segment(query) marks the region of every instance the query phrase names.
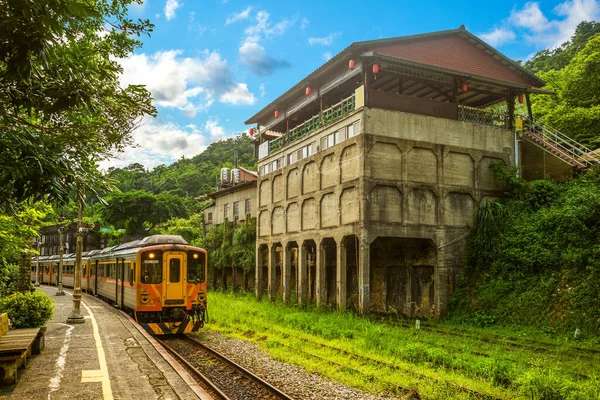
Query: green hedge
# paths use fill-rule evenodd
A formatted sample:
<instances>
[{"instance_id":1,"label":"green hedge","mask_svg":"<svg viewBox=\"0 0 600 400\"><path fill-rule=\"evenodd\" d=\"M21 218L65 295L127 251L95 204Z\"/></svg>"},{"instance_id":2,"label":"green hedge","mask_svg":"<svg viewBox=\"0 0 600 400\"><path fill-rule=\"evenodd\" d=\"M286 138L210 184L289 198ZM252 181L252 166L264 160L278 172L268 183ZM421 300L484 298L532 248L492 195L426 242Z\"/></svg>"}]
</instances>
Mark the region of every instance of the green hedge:
<instances>
[{"instance_id":1,"label":"green hedge","mask_svg":"<svg viewBox=\"0 0 600 400\"><path fill-rule=\"evenodd\" d=\"M36 292L24 294L19 293L0 299L0 313L7 313L12 323L14 328L31 328L44 326L52 317L54 312L54 302L49 296L41 292Z\"/></svg>"}]
</instances>

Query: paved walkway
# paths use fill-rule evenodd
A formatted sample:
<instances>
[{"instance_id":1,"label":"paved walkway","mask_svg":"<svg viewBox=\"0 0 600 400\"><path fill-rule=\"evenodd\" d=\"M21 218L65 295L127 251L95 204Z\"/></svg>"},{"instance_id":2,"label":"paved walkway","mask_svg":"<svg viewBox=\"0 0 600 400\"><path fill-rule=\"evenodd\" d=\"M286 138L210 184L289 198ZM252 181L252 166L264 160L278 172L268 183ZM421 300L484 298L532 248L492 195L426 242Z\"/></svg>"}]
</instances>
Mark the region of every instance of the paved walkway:
<instances>
[{"instance_id":1,"label":"paved walkway","mask_svg":"<svg viewBox=\"0 0 600 400\"><path fill-rule=\"evenodd\" d=\"M66 296L55 296L56 287L43 286L38 289L48 294L55 302L55 311L53 319L49 322L45 338L46 347L42 354L33 357L27 368L21 371L22 375L17 385L8 387L0 387L0 399L114 399L194 399L198 398L176 371L155 349L152 345L121 312L97 300L92 296L84 294L81 308L85 318L85 324L66 325L66 320L72 308L71 290L65 290Z\"/></svg>"}]
</instances>

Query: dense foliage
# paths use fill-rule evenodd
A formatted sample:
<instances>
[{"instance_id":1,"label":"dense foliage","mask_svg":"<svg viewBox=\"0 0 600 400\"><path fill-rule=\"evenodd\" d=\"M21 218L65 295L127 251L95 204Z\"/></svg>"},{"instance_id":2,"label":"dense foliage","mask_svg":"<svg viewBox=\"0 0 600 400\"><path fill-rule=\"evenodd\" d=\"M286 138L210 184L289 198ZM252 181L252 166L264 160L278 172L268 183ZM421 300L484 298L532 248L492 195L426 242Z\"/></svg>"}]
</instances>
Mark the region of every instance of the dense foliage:
<instances>
[{"instance_id":1,"label":"dense foliage","mask_svg":"<svg viewBox=\"0 0 600 400\"><path fill-rule=\"evenodd\" d=\"M183 158L168 166L160 165L149 171L140 164L135 163L123 168L110 168L107 174L117 181L117 186L121 191L144 190L157 194L164 192L186 197L208 193L216 190L220 169L224 167L234 168L234 153L237 152L238 158L238 165L255 171L257 161L253 155L253 140L247 135L243 133L238 136L210 144L206 150L190 159Z\"/></svg>"},{"instance_id":2,"label":"dense foliage","mask_svg":"<svg viewBox=\"0 0 600 400\"><path fill-rule=\"evenodd\" d=\"M144 236L155 227L159 224L166 223L169 219L187 217L188 213L182 198L168 193L161 193L156 195L142 190L137 190L133 191L113 193L107 200L107 204L100 209L100 213L104 221L113 226L126 229L126 233L132 235Z\"/></svg>"},{"instance_id":3,"label":"dense foliage","mask_svg":"<svg viewBox=\"0 0 600 400\"><path fill-rule=\"evenodd\" d=\"M12 323L14 328L32 328L44 326L53 316L54 308L54 302L49 296L42 292L25 293L25 294L17 292L16 294L9 296L0 299L0 313L7 313Z\"/></svg>"},{"instance_id":4,"label":"dense foliage","mask_svg":"<svg viewBox=\"0 0 600 400\"><path fill-rule=\"evenodd\" d=\"M469 258L461 288L455 295L453 317L485 324L497 321L506 324L548 326L563 330L582 329L585 334L600 335L600 193L600 171L593 171L567 183L559 184L546 180L521 182L519 190L513 190L504 201L482 203L477 210L477 226L469 240ZM515 189L518 184L514 179L510 185Z\"/></svg>"},{"instance_id":5,"label":"dense foliage","mask_svg":"<svg viewBox=\"0 0 600 400\"><path fill-rule=\"evenodd\" d=\"M141 116L155 114L149 91L141 86L131 85L122 89L119 80L121 68L117 60L126 57L142 44L136 37L150 32L153 26L147 21L132 21L127 16L128 4L142 0L50 0L44 1L22 0L4 0L0 12L0 123L2 133L0 137L0 184L0 207L14 209L24 201L32 199L65 202L71 194L72 187L77 186L82 190L95 191L100 187L107 187L106 182L96 168L98 161L132 142L131 134Z\"/></svg>"},{"instance_id":6,"label":"dense foliage","mask_svg":"<svg viewBox=\"0 0 600 400\"><path fill-rule=\"evenodd\" d=\"M256 218L251 218L250 220L236 227L230 221L226 221L218 225L211 228L206 234L203 241L203 246L208 250L209 264L209 274L213 279L214 283L219 272L223 272L227 268L241 268L246 274L255 270L256 234Z\"/></svg>"},{"instance_id":7,"label":"dense foliage","mask_svg":"<svg viewBox=\"0 0 600 400\"><path fill-rule=\"evenodd\" d=\"M560 47L552 50L545 50L537 54L526 66L535 71L547 84L546 89L554 91L557 95L537 95L532 98L534 116L592 149L600 148L600 78L600 22L582 22L571 40Z\"/></svg>"}]
</instances>

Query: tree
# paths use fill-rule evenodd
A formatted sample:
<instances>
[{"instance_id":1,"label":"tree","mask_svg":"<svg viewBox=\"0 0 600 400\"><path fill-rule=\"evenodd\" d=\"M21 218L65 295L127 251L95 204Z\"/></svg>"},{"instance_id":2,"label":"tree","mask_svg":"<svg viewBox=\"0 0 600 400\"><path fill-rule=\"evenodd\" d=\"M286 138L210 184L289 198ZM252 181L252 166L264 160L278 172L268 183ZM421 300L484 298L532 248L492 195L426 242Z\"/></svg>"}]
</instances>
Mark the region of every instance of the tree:
<instances>
[{"instance_id":1,"label":"tree","mask_svg":"<svg viewBox=\"0 0 600 400\"><path fill-rule=\"evenodd\" d=\"M557 129L572 137L583 144L595 148L600 147L600 78L600 36L595 36L578 52L564 68L559 71L552 70L544 73L540 73L541 77L548 82L548 88L556 92L556 96L535 96L533 106L537 116Z\"/></svg>"},{"instance_id":2,"label":"tree","mask_svg":"<svg viewBox=\"0 0 600 400\"><path fill-rule=\"evenodd\" d=\"M165 224L161 230L163 234L180 235L191 244L196 246L200 246L203 238L203 213L196 213L198 214L191 215L189 219L183 218L175 218L171 219Z\"/></svg>"},{"instance_id":3,"label":"tree","mask_svg":"<svg viewBox=\"0 0 600 400\"><path fill-rule=\"evenodd\" d=\"M36 203L21 207L20 211L15 214L0 214L0 296L11 293L15 290L28 291L30 285L31 263L33 241L48 217L53 214L52 209L49 205L42 203Z\"/></svg>"},{"instance_id":4,"label":"tree","mask_svg":"<svg viewBox=\"0 0 600 400\"><path fill-rule=\"evenodd\" d=\"M546 72L552 70L560 70L566 66L580 50L584 48L590 39L596 36L600 33L600 23L595 21L583 21L577 27L575 33L571 39L560 46L555 48L543 50L539 52L530 60L525 63L525 67L535 73L542 72Z\"/></svg>"},{"instance_id":5,"label":"tree","mask_svg":"<svg viewBox=\"0 0 600 400\"><path fill-rule=\"evenodd\" d=\"M3 189L0 193L0 207L15 209L19 203L27 199L66 202L70 194L70 188L76 186L93 191L106 182L97 170L97 162L132 143L131 133L143 115L155 115L156 111L152 105L150 93L141 86L120 87L119 76L121 69L117 59L126 57L142 44L136 37L150 32L153 26L147 21L133 21L127 18L127 5L140 0L3 0L0 12L0 121L2 132L0 139L0 184Z\"/></svg>"},{"instance_id":6,"label":"tree","mask_svg":"<svg viewBox=\"0 0 600 400\"><path fill-rule=\"evenodd\" d=\"M156 195L146 191L139 190L122 193L124 192L115 193L107 199L107 204L102 207L100 214L105 222L117 228L124 228L128 234L134 235L145 236L148 232L159 224L167 222L170 218L179 218L189 216L183 200L179 197L164 193Z\"/></svg>"}]
</instances>

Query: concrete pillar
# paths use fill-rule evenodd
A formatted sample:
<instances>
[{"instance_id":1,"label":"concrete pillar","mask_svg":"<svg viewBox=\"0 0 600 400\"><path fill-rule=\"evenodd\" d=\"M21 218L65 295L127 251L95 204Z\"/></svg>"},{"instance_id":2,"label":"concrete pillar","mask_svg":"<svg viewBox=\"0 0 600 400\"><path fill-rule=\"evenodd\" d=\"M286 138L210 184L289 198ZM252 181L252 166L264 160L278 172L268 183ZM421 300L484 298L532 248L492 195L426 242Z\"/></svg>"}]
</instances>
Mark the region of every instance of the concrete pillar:
<instances>
[{"instance_id":1,"label":"concrete pillar","mask_svg":"<svg viewBox=\"0 0 600 400\"><path fill-rule=\"evenodd\" d=\"M369 313L370 305L370 243L362 237L360 243L359 255L358 272L359 294L359 312L364 315Z\"/></svg>"},{"instance_id":2,"label":"concrete pillar","mask_svg":"<svg viewBox=\"0 0 600 400\"><path fill-rule=\"evenodd\" d=\"M276 249L277 245L273 244L269 246L268 255L268 295L270 301L274 301L276 294L276 262L277 258Z\"/></svg>"},{"instance_id":3,"label":"concrete pillar","mask_svg":"<svg viewBox=\"0 0 600 400\"><path fill-rule=\"evenodd\" d=\"M347 255L345 242L343 238L338 240L336 248L336 284L337 306L338 310L346 310L346 303L347 295L346 291L347 285Z\"/></svg>"},{"instance_id":4,"label":"concrete pillar","mask_svg":"<svg viewBox=\"0 0 600 400\"><path fill-rule=\"evenodd\" d=\"M316 307L318 308L322 305L327 303L326 294L326 286L327 288L326 279L326 254L325 249L322 244L322 241L316 245L316 265L315 288Z\"/></svg>"},{"instance_id":5,"label":"concrete pillar","mask_svg":"<svg viewBox=\"0 0 600 400\"><path fill-rule=\"evenodd\" d=\"M264 261L263 257L263 253L261 250L261 244L257 243L256 254L256 258L255 281L255 294L257 299L259 300L262 298L263 290L263 265Z\"/></svg>"},{"instance_id":6,"label":"concrete pillar","mask_svg":"<svg viewBox=\"0 0 600 400\"><path fill-rule=\"evenodd\" d=\"M297 292L298 304L301 305L305 304L307 295L308 272L307 255L306 247L301 243L298 248L298 273Z\"/></svg>"},{"instance_id":7,"label":"concrete pillar","mask_svg":"<svg viewBox=\"0 0 600 400\"><path fill-rule=\"evenodd\" d=\"M283 243L282 253L282 282L283 288L282 292L283 298L283 302L287 304L289 301L291 293L291 259L292 251L287 243Z\"/></svg>"},{"instance_id":8,"label":"concrete pillar","mask_svg":"<svg viewBox=\"0 0 600 400\"><path fill-rule=\"evenodd\" d=\"M438 318L442 317L448 310L449 300L449 289L448 285L449 281L449 274L448 263L446 259L446 248L436 249L435 260L436 258L434 273L434 293L435 315ZM438 247L440 243L445 243L449 240L444 233L437 235Z\"/></svg>"}]
</instances>

